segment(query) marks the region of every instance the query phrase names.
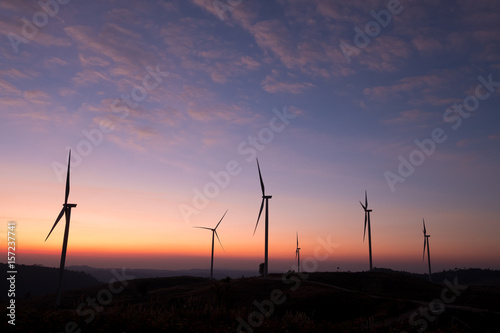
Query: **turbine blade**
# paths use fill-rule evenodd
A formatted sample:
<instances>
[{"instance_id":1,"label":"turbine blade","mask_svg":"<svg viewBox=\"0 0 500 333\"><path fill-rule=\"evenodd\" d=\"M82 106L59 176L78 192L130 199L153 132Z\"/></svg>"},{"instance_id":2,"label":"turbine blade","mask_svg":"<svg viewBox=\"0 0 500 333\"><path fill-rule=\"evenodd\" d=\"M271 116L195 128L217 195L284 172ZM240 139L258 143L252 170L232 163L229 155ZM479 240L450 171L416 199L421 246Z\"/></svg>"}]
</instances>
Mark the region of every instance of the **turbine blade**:
<instances>
[{"instance_id":1,"label":"turbine blade","mask_svg":"<svg viewBox=\"0 0 500 333\"><path fill-rule=\"evenodd\" d=\"M205 229L213 231L214 229L206 227L195 226L192 228L198 228Z\"/></svg>"},{"instance_id":2,"label":"turbine blade","mask_svg":"<svg viewBox=\"0 0 500 333\"><path fill-rule=\"evenodd\" d=\"M367 196L367 192L365 189L365 206L367 209L368 205Z\"/></svg>"},{"instance_id":3,"label":"turbine blade","mask_svg":"<svg viewBox=\"0 0 500 333\"><path fill-rule=\"evenodd\" d=\"M218 223L214 229L215 231L219 225L226 214L228 210L226 210L226 211Z\"/></svg>"},{"instance_id":4,"label":"turbine blade","mask_svg":"<svg viewBox=\"0 0 500 333\"><path fill-rule=\"evenodd\" d=\"M365 239L366 230L367 224L367 213L365 212L364 228L363 242Z\"/></svg>"},{"instance_id":5,"label":"turbine blade","mask_svg":"<svg viewBox=\"0 0 500 333\"><path fill-rule=\"evenodd\" d=\"M298 238L298 232L296 232L297 244L297 249L299 245Z\"/></svg>"},{"instance_id":6,"label":"turbine blade","mask_svg":"<svg viewBox=\"0 0 500 333\"><path fill-rule=\"evenodd\" d=\"M425 258L425 252L427 239L428 238L424 237L424 243L423 254L423 258L422 260L426 259Z\"/></svg>"},{"instance_id":7,"label":"turbine blade","mask_svg":"<svg viewBox=\"0 0 500 333\"><path fill-rule=\"evenodd\" d=\"M259 163L257 158L257 162L259 175L262 192L262 195L265 196L265 189L261 174Z\"/></svg>"},{"instance_id":8,"label":"turbine blade","mask_svg":"<svg viewBox=\"0 0 500 333\"><path fill-rule=\"evenodd\" d=\"M366 211L366 206L363 205L361 201L360 202L360 203L363 209Z\"/></svg>"},{"instance_id":9,"label":"turbine blade","mask_svg":"<svg viewBox=\"0 0 500 333\"><path fill-rule=\"evenodd\" d=\"M296 253L295 259L296 258L297 260L298 254L298 248L295 253Z\"/></svg>"},{"instance_id":10,"label":"turbine blade","mask_svg":"<svg viewBox=\"0 0 500 333\"><path fill-rule=\"evenodd\" d=\"M223 249L224 253L225 251L224 247L223 247L218 235L216 231L217 230L213 230L213 231L215 234L221 246L221 248Z\"/></svg>"},{"instance_id":11,"label":"turbine blade","mask_svg":"<svg viewBox=\"0 0 500 333\"><path fill-rule=\"evenodd\" d=\"M71 153L71 149L69 152L68 162L67 175L66 182L65 199L65 204L67 204L69 196L70 188L70 165Z\"/></svg>"},{"instance_id":12,"label":"turbine blade","mask_svg":"<svg viewBox=\"0 0 500 333\"><path fill-rule=\"evenodd\" d=\"M46 241L57 224L64 214L65 212L65 207L63 207L54 224L48 235L45 240Z\"/></svg>"},{"instance_id":13,"label":"turbine blade","mask_svg":"<svg viewBox=\"0 0 500 333\"><path fill-rule=\"evenodd\" d=\"M426 234L425 220L423 218L423 232L425 236Z\"/></svg>"},{"instance_id":14,"label":"turbine blade","mask_svg":"<svg viewBox=\"0 0 500 333\"><path fill-rule=\"evenodd\" d=\"M254 231L253 235L255 234L259 221L261 214L263 210L264 204L265 199L262 199L262 201L258 217L256 225Z\"/></svg>"}]
</instances>

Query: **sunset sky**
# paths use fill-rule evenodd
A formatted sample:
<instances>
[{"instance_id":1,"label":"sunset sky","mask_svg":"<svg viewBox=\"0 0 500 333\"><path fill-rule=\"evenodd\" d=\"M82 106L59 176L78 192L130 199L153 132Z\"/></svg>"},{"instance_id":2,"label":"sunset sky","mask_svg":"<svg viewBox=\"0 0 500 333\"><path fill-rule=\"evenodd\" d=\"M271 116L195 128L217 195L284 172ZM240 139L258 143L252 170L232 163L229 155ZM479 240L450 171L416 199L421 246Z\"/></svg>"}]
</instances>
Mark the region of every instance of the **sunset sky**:
<instances>
[{"instance_id":1,"label":"sunset sky","mask_svg":"<svg viewBox=\"0 0 500 333\"><path fill-rule=\"evenodd\" d=\"M363 241L363 210L359 203L367 190L372 219L373 266L424 273L427 266L422 260L422 218L427 222L433 270L469 267L500 269L500 2L493 0L471 1L403 1L250 0L94 1L45 0L27 1L0 1L0 180L0 209L2 253L6 253L7 221L17 221L17 263L58 267L65 222L61 220L48 240L44 242L64 202L64 182L68 151L72 149L70 203L74 203L66 265L170 269L210 268L211 232L193 226L214 227L228 208L218 230L225 252L216 244L214 269L257 269L264 257L264 218L253 235L261 200L261 193L255 157L258 157L270 204L269 271L285 272L295 264L295 234L299 233L302 259L319 270L368 270L368 243Z\"/></svg>"}]
</instances>

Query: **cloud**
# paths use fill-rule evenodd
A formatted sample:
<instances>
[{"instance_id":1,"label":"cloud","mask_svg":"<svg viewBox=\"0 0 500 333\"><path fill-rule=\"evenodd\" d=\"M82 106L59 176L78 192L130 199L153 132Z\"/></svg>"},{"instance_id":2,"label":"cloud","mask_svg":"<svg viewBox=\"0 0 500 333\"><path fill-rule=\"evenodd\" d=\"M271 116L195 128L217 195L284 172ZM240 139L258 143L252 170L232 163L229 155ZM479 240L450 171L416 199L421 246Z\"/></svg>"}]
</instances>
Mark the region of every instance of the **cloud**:
<instances>
[{"instance_id":1,"label":"cloud","mask_svg":"<svg viewBox=\"0 0 500 333\"><path fill-rule=\"evenodd\" d=\"M214 29L214 23L201 20L195 20L191 18L183 18L177 21L169 23L161 29L161 35L168 51L175 59L179 61L182 68L189 71L190 74L206 73L213 82L221 84L229 82L233 79L246 75L260 68L262 64L251 54L242 52L222 38L219 35Z\"/></svg>"},{"instance_id":2,"label":"cloud","mask_svg":"<svg viewBox=\"0 0 500 333\"><path fill-rule=\"evenodd\" d=\"M357 59L360 64L366 66L369 70L377 72L395 72L401 68L404 63L404 59L409 58L411 54L411 50L407 42L400 38L389 36L380 36L369 45L369 50L363 51L360 54Z\"/></svg>"},{"instance_id":3,"label":"cloud","mask_svg":"<svg viewBox=\"0 0 500 333\"><path fill-rule=\"evenodd\" d=\"M68 62L58 57L53 57L49 59L44 60L44 65L47 67L49 67L65 66L69 63Z\"/></svg>"},{"instance_id":4,"label":"cloud","mask_svg":"<svg viewBox=\"0 0 500 333\"><path fill-rule=\"evenodd\" d=\"M304 74L314 77L329 78L337 76L345 76L354 72L346 67L347 63L337 46L338 39L335 33L335 27L330 24L325 24L327 28L317 28L326 22L320 21L323 16L315 11L316 3L311 4L303 1L279 2L282 6L288 20L279 19L263 20L258 21L259 6L256 2L246 1L234 8L223 23L229 25L239 25L249 33L263 52L263 56L266 62L273 57L288 69L298 71ZM212 1L204 0L192 0L193 3L214 15L218 16ZM308 13L304 19L304 11Z\"/></svg>"},{"instance_id":5,"label":"cloud","mask_svg":"<svg viewBox=\"0 0 500 333\"><path fill-rule=\"evenodd\" d=\"M308 82L296 83L291 82L279 81L275 76L271 75L267 75L261 83L262 88L267 92L272 93L282 93L299 94L308 89L314 86L313 84Z\"/></svg>"},{"instance_id":6,"label":"cloud","mask_svg":"<svg viewBox=\"0 0 500 333\"><path fill-rule=\"evenodd\" d=\"M17 80L18 79L27 79L36 77L40 75L40 73L36 72L33 70L27 69L23 69L23 71L21 71L15 68L8 68L10 69L0 70L0 76L5 78L6 77Z\"/></svg>"},{"instance_id":7,"label":"cloud","mask_svg":"<svg viewBox=\"0 0 500 333\"><path fill-rule=\"evenodd\" d=\"M492 141L500 141L500 135L498 134L492 134L488 136L488 139Z\"/></svg>"},{"instance_id":8,"label":"cloud","mask_svg":"<svg viewBox=\"0 0 500 333\"><path fill-rule=\"evenodd\" d=\"M111 81L107 74L100 72L102 71L89 70L85 70L82 72L76 73L75 77L72 78L72 80L75 84L77 87L81 87L96 84L102 81Z\"/></svg>"},{"instance_id":9,"label":"cloud","mask_svg":"<svg viewBox=\"0 0 500 333\"><path fill-rule=\"evenodd\" d=\"M110 65L109 61L97 56L84 55L83 53L79 53L78 57L82 66L85 67L106 67Z\"/></svg>"},{"instance_id":10,"label":"cloud","mask_svg":"<svg viewBox=\"0 0 500 333\"><path fill-rule=\"evenodd\" d=\"M473 140L469 139L463 139L459 141L456 144L456 146L460 148L464 148L471 145L473 142Z\"/></svg>"},{"instance_id":11,"label":"cloud","mask_svg":"<svg viewBox=\"0 0 500 333\"><path fill-rule=\"evenodd\" d=\"M126 28L113 23L106 23L99 32L95 32L92 28L84 26L70 26L63 29L66 33L76 44L82 56L80 60L83 64L90 65L105 66L107 61L112 63L114 68L120 67L128 76L133 77L135 73L142 69L147 65L151 66L158 62L158 57L152 46L146 44L142 35Z\"/></svg>"},{"instance_id":12,"label":"cloud","mask_svg":"<svg viewBox=\"0 0 500 333\"><path fill-rule=\"evenodd\" d=\"M426 120L431 116L430 114L418 109L412 109L414 110L409 110L401 112L395 117L387 119L386 118L383 122L387 124L394 125L399 125L408 123L412 123L421 122Z\"/></svg>"},{"instance_id":13,"label":"cloud","mask_svg":"<svg viewBox=\"0 0 500 333\"><path fill-rule=\"evenodd\" d=\"M250 113L243 107L235 104L227 104L219 102L215 102L214 104L200 105L196 102L192 101L188 103L187 110L188 115L193 119L202 122L208 122L222 120L228 123L239 124L248 123L254 116Z\"/></svg>"},{"instance_id":14,"label":"cloud","mask_svg":"<svg viewBox=\"0 0 500 333\"><path fill-rule=\"evenodd\" d=\"M51 100L51 96L45 92L44 92L40 90L32 90L28 91L24 91L23 96L28 100L33 103L44 103L44 104Z\"/></svg>"},{"instance_id":15,"label":"cloud","mask_svg":"<svg viewBox=\"0 0 500 333\"><path fill-rule=\"evenodd\" d=\"M65 97L68 96L72 96L76 94L78 92L74 89L72 89L65 87L58 89L58 94L61 96Z\"/></svg>"},{"instance_id":16,"label":"cloud","mask_svg":"<svg viewBox=\"0 0 500 333\"><path fill-rule=\"evenodd\" d=\"M12 84L2 79L0 79L0 87L1 95L18 95L22 92L19 89Z\"/></svg>"},{"instance_id":17,"label":"cloud","mask_svg":"<svg viewBox=\"0 0 500 333\"><path fill-rule=\"evenodd\" d=\"M441 105L443 96L436 99L441 91L449 86L454 87L451 83L460 73L456 70L451 71L447 70L439 70L425 75L408 77L400 79L396 84L384 86L377 86L370 88L366 88L363 90L363 94L373 100L386 101L390 99L405 97L409 97L411 102L415 101L416 104L426 103L436 105ZM418 96L418 102L416 100Z\"/></svg>"},{"instance_id":18,"label":"cloud","mask_svg":"<svg viewBox=\"0 0 500 333\"><path fill-rule=\"evenodd\" d=\"M412 43L416 48L418 51L426 53L434 53L439 52L443 50L443 46L441 42L439 42L436 38L426 37L420 35L413 38Z\"/></svg>"}]
</instances>

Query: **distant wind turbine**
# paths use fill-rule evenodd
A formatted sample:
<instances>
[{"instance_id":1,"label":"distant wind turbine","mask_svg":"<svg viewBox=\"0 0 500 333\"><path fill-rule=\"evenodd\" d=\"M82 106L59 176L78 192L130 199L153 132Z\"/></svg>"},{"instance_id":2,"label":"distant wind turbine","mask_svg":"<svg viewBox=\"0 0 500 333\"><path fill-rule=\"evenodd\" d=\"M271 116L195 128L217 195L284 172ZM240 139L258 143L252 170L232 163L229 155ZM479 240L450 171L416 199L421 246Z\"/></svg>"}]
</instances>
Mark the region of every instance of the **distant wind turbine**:
<instances>
[{"instance_id":1,"label":"distant wind turbine","mask_svg":"<svg viewBox=\"0 0 500 333\"><path fill-rule=\"evenodd\" d=\"M431 281L431 263L430 258L429 243L429 239L427 239L431 236L426 233L425 221L423 218L423 228L424 240L423 257L423 261L425 258L425 254L426 248L427 246L428 261L429 277L429 281Z\"/></svg>"},{"instance_id":2,"label":"distant wind turbine","mask_svg":"<svg viewBox=\"0 0 500 333\"><path fill-rule=\"evenodd\" d=\"M214 235L216 236L223 250L225 250L224 249L218 235L216 230L219 225L226 214L227 213L227 209L226 211L216 226L216 227L212 229L213 228L195 226L194 228L198 228L210 230L212 231L212 242L211 261L211 266L210 279L213 279L213 269L214 249Z\"/></svg>"},{"instance_id":3,"label":"distant wind turbine","mask_svg":"<svg viewBox=\"0 0 500 333\"><path fill-rule=\"evenodd\" d=\"M364 226L364 231L363 240L364 242L367 226L368 224L368 230L369 250L370 270L371 272L372 268L372 256L371 235L370 214L373 211L370 209L368 209L367 193L365 190L365 204L363 204L360 200L360 203L363 208L365 213Z\"/></svg>"},{"instance_id":4,"label":"distant wind turbine","mask_svg":"<svg viewBox=\"0 0 500 333\"><path fill-rule=\"evenodd\" d=\"M299 274L300 272L300 249L302 248L299 248L298 233L297 231L296 239L297 238L296 255L298 271Z\"/></svg>"},{"instance_id":5,"label":"distant wind turbine","mask_svg":"<svg viewBox=\"0 0 500 333\"><path fill-rule=\"evenodd\" d=\"M254 235L257 228L262 211L265 203L266 208L265 215L265 251L264 272L264 278L267 279L268 273L268 224L269 220L268 209L268 199L272 198L272 196L268 195L265 194L265 189L261 174L259 163L257 158L257 163L260 181L262 192L262 201L257 221L254 231Z\"/></svg>"},{"instance_id":6,"label":"distant wind turbine","mask_svg":"<svg viewBox=\"0 0 500 333\"><path fill-rule=\"evenodd\" d=\"M57 292L56 307L60 306L62 289L61 291L66 255L69 232L71 212L71 209L77 206L77 204L69 204L68 199L70 191L70 169L71 149L69 152L67 174L66 182L65 199L63 207L54 224L48 235L45 240L46 241L64 214L66 221L64 234L62 251L60 263L59 278Z\"/></svg>"}]
</instances>

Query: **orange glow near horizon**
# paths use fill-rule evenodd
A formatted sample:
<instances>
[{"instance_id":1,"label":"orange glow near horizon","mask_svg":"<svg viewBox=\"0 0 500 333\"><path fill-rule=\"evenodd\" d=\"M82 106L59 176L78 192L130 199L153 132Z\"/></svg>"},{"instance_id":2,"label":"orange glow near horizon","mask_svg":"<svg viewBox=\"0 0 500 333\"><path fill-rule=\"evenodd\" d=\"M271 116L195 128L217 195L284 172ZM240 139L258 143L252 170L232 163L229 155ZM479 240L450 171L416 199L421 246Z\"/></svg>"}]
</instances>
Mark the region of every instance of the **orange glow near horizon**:
<instances>
[{"instance_id":1,"label":"orange glow near horizon","mask_svg":"<svg viewBox=\"0 0 500 333\"><path fill-rule=\"evenodd\" d=\"M108 267L115 262L131 267L170 268L183 267L202 268L207 266L211 249L211 231L192 228L198 226L214 227L226 209L230 208L218 231L225 253L215 239L215 267L247 267L251 269L263 261L264 247L264 221L262 216L256 234L252 235L260 203L258 181L251 196L237 185L234 192L224 192L198 215L193 215L191 221L183 221L178 209L179 202L165 197L161 192L113 187L103 188L99 185L81 185L85 183L92 184L92 177L75 176L69 201L79 204L72 212L67 258L68 266L75 263ZM333 206L327 201L302 200L272 190L274 196L270 204L270 233L269 254L271 266L286 269L294 264L296 235L298 230L302 259L326 254L325 249L316 250L322 241L329 240L337 245L319 267L334 269L339 266L354 270L366 269L368 260L368 238L363 242L363 214L356 197L349 201L342 195L338 195ZM59 222L48 240L44 241L61 207L64 184L55 182L46 175L33 183L29 178L18 183L11 180L4 182L5 190L0 198L5 204L2 212L5 222L17 217L17 239L19 259L26 258L28 264L41 263L58 266L65 224L64 218ZM493 249L498 246L493 233L472 229L466 222L471 215L490 221L494 213L464 211L442 214L426 219L430 238L431 255L437 267L449 268L480 263L486 267L499 268ZM389 201L379 203L374 199L369 202L374 211L372 218L373 263L375 267L392 265L418 271L425 269L421 256L423 243L420 217L405 223L407 214L420 215L419 211L408 206L399 208ZM290 210L291 206L306 205L310 210ZM36 173L36 168L28 167L26 173ZM482 235L471 239L467 234L478 233ZM174 191L181 185L172 184Z\"/></svg>"}]
</instances>

